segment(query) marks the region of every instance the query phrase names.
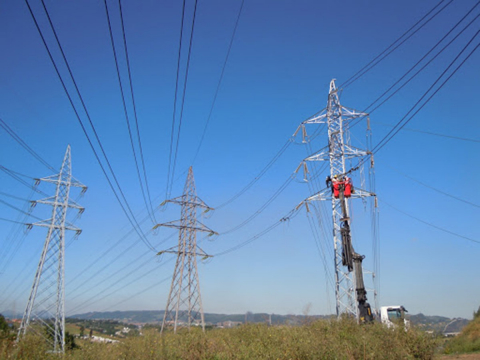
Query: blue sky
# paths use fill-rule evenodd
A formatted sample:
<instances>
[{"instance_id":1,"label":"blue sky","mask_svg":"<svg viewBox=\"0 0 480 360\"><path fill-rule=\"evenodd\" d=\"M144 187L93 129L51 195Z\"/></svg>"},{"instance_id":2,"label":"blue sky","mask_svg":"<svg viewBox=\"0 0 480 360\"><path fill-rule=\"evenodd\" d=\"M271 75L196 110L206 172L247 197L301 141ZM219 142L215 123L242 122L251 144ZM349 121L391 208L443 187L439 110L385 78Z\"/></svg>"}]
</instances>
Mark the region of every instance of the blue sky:
<instances>
[{"instance_id":1,"label":"blue sky","mask_svg":"<svg viewBox=\"0 0 480 360\"><path fill-rule=\"evenodd\" d=\"M325 107L330 79L342 84L436 5L438 1L345 1L341 2L245 0L236 34L202 148L194 163L193 159L210 110L241 2L200 0L198 5L172 197L182 193L186 170L193 163L198 195L213 208L220 205L251 181L275 155L304 119ZM437 230L399 212L395 208L454 233L480 241L480 233L474 223L480 208L448 197L407 178L405 174L474 204L480 204L477 184L480 130L477 103L480 86L479 55L477 51L412 121L375 155L376 189L379 199L379 305L403 304L411 313L469 317L480 304L479 267L480 244ZM0 117L49 163L59 168L68 143L72 147L73 175L90 188L80 202L87 210L75 224L84 231L66 250L67 313L108 310L164 309L168 293L171 276L174 262L167 256L159 260L133 233L119 241L131 228L107 183L72 110L24 2L4 1L0 6L0 44L3 55L0 59ZM327 236L320 239L327 249L327 264L318 253L304 209L299 215L243 248L199 265L203 303L206 312L231 313L253 312L300 313L311 303L311 313L326 314L335 312L334 293L324 269L334 272L330 254L333 241ZM45 2L95 127L126 196L139 221L146 216L123 111L103 1ZM165 199L181 13L181 1L123 1L122 5L145 163L154 207ZM475 4L455 1L396 51L340 94L342 104L362 111L397 80ZM0 310L24 310L46 230L34 227L24 239L21 226L1 221L2 258ZM256 212L281 186L309 153L305 145L292 144L274 165L249 191L202 222L222 234ZM370 116L375 145L407 112L480 28L477 21L408 85ZM211 255L238 245L275 223L311 193L299 174L268 208L238 231L200 244ZM35 178L51 175L50 171L21 148L5 131L0 130L0 165ZM354 238L356 251L366 255L365 267L374 267L369 212L361 203L354 205ZM30 3L70 91L74 90L39 1ZM117 1L108 1L115 43L120 53L120 71L125 87L127 78ZM180 75L182 88L194 2L187 1ZM27 200L31 190L1 172L3 192ZM155 215L159 223L180 218L179 209L171 206ZM352 145L365 147L365 122L352 130ZM0 203L0 217L24 222L18 212ZM324 131L310 143L315 151L326 145L327 137ZM156 245L173 233L163 229L148 239ZM32 214L48 219L48 209L38 205ZM175 235L156 247L160 250L176 245ZM25 202L2 195L0 199L21 208ZM431 135L407 129L459 137L465 140ZM142 225L145 233L154 226L148 218ZM54 189L42 183L41 190L50 193ZM129 115L133 122L132 104L127 100ZM480 9L475 9L466 21L473 19ZM468 51L479 42L476 37Z\"/></svg>"}]
</instances>

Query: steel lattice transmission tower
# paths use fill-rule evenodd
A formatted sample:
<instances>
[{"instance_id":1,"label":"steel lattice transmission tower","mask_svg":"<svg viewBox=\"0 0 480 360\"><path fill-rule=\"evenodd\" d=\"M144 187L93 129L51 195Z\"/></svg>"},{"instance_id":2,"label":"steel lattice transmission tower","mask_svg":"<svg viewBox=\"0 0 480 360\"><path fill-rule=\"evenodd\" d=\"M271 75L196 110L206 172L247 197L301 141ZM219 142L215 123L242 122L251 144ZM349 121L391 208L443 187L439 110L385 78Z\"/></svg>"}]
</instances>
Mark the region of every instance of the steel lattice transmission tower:
<instances>
[{"instance_id":1,"label":"steel lattice transmission tower","mask_svg":"<svg viewBox=\"0 0 480 360\"><path fill-rule=\"evenodd\" d=\"M174 332L176 333L178 327L184 324L188 327L200 321L203 331L205 331L204 315L201 297L197 263L197 256L201 256L204 259L212 256L206 254L202 249L197 246L196 231L207 232L211 235L218 234L197 220L197 208L202 208L206 211L214 210L202 201L196 194L194 177L192 167L190 167L184 189L183 195L165 202L175 203L181 205L181 219L176 221L156 225L154 229L163 226L179 229L179 236L178 245L169 249L159 252L158 254L168 253L177 254L177 258L161 329L161 333L167 325L173 325Z\"/></svg>"},{"instance_id":2,"label":"steel lattice transmission tower","mask_svg":"<svg viewBox=\"0 0 480 360\"><path fill-rule=\"evenodd\" d=\"M330 83L330 89L326 108L300 124L304 137L306 133L304 128L305 124L327 124L328 130L328 145L319 151L306 158L305 161L330 161L330 177L347 174L346 161L351 159L364 157L370 155L370 152L349 145L349 136L348 125L351 120L368 116L368 114L345 107L340 104L337 87L334 78ZM357 298L355 291L355 272L344 268L342 261L342 246L341 221L343 217L339 199L332 196L332 190L328 187L305 200L306 202L313 201L331 201L332 209L335 277L336 312L339 317L343 312L358 317ZM356 187L350 199L374 196L376 195ZM350 215L349 202L346 201L346 213Z\"/></svg>"},{"instance_id":3,"label":"steel lattice transmission tower","mask_svg":"<svg viewBox=\"0 0 480 360\"><path fill-rule=\"evenodd\" d=\"M82 188L82 193L86 191L86 187L71 176L71 155L70 146L68 146L63 160L61 169L59 174L39 179L37 183L41 181L56 184L56 192L54 196L32 202L32 206L39 203L53 206L51 218L29 225L49 228L47 234L34 280L18 334L17 341L30 330L45 338L50 345L53 352L64 352L65 348L65 279L64 275L65 265L65 230L73 230L79 235L81 230L75 227L66 220L67 208L73 208L82 213L85 209L69 199L70 190L72 186Z\"/></svg>"}]
</instances>

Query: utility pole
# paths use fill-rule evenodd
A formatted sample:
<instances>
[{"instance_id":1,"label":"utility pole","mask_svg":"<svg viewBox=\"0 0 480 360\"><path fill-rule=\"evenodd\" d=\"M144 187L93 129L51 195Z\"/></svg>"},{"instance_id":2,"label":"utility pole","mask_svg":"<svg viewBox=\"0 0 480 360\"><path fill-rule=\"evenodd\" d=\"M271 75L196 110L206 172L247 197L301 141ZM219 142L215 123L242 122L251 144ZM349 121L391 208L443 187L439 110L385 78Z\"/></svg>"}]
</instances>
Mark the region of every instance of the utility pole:
<instances>
[{"instance_id":1,"label":"utility pole","mask_svg":"<svg viewBox=\"0 0 480 360\"><path fill-rule=\"evenodd\" d=\"M198 317L200 314L200 321L203 331L205 331L205 326L204 315L201 297L197 263L197 256L201 256L204 259L211 257L198 247L196 237L197 231L207 232L211 235L218 234L197 220L197 208L202 208L206 211L214 210L202 201L196 194L195 182L192 167L190 167L182 196L165 201L181 205L181 219L176 221L155 225L154 229L163 226L179 229L179 238L178 245L169 249L159 252L158 255L165 253L177 254L177 258L161 329L162 334L167 324L172 325L175 333L183 321L189 329L192 324L198 322Z\"/></svg>"},{"instance_id":2,"label":"utility pole","mask_svg":"<svg viewBox=\"0 0 480 360\"><path fill-rule=\"evenodd\" d=\"M17 341L29 331L34 332L43 337L51 346L53 353L63 353L65 349L65 279L64 275L65 265L65 230L73 230L79 235L82 231L66 221L67 209L72 207L82 213L85 209L69 199L70 190L71 186L82 188L82 193L86 192L86 187L71 176L71 153L68 145L64 158L61 169L59 174L37 179L37 184L41 181L56 184L56 192L54 196L32 202L32 207L39 203L52 206L52 215L49 219L30 224L29 227L34 226L47 227L48 231L30 294L17 337Z\"/></svg>"},{"instance_id":3,"label":"utility pole","mask_svg":"<svg viewBox=\"0 0 480 360\"><path fill-rule=\"evenodd\" d=\"M336 176L345 176L351 171L346 169L346 160L368 156L370 152L351 146L349 142L349 133L348 128L349 122L355 119L368 116L368 114L344 107L340 102L334 78L330 83L330 89L326 108L303 122L297 130L295 136L301 128L304 137L303 143L306 137L305 124L327 124L328 130L328 145L319 151L307 157L304 161L328 161L330 165L330 177L332 180ZM342 233L345 233L345 226L350 226L350 212L349 199L355 199L376 196L374 194L356 187L354 192L347 201L334 196L331 189L328 185L327 188L306 199L305 203L312 201L331 201L332 209L335 280L336 312L338 318L343 312L352 315L360 319L359 309L356 305L359 299L356 289L359 282L363 282L362 273L356 268L349 265L345 268L347 264L344 243L342 243ZM360 301L364 301L361 297L364 296L366 301L366 291L365 294L360 294Z\"/></svg>"}]
</instances>

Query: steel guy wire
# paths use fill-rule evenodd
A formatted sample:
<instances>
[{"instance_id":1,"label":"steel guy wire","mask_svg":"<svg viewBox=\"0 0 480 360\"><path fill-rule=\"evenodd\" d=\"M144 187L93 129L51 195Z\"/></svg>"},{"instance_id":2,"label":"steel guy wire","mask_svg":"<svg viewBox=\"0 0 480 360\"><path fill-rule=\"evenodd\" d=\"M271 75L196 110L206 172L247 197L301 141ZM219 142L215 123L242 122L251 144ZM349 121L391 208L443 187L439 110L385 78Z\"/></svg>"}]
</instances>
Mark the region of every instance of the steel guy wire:
<instances>
[{"instance_id":1,"label":"steel guy wire","mask_svg":"<svg viewBox=\"0 0 480 360\"><path fill-rule=\"evenodd\" d=\"M446 0L442 0L416 23L399 38L392 43L391 45L354 75L345 82L338 88L344 89L352 84L369 71L374 68L374 67L402 45L421 29L432 20L454 1L451 0L431 17L425 22L421 25L396 46L388 52L387 51L405 36L409 32L428 16L432 12L442 3ZM383 55L386 51L387 53Z\"/></svg>"}]
</instances>

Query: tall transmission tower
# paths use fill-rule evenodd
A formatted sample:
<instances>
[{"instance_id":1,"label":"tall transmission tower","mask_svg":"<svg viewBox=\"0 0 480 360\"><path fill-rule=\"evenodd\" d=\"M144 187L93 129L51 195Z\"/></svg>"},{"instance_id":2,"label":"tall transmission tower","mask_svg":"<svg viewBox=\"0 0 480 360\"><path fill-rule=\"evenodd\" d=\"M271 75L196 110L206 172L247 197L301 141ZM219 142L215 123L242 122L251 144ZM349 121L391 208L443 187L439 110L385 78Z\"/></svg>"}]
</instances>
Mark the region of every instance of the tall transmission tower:
<instances>
[{"instance_id":1,"label":"tall transmission tower","mask_svg":"<svg viewBox=\"0 0 480 360\"><path fill-rule=\"evenodd\" d=\"M183 325L189 327L196 324L200 324L205 332L205 326L204 315L201 297L197 263L197 255L205 259L212 256L206 254L202 249L197 246L197 231L207 232L211 235L218 234L197 220L197 208L202 208L206 211L214 210L202 201L196 194L195 182L192 167L190 167L184 189L183 195L166 201L167 202L179 204L181 207L181 219L176 221L155 225L154 229L161 226L175 228L179 229L179 236L178 245L169 249L159 252L158 255L166 253L176 254L177 258L161 329L161 334L167 325L173 325L173 330L176 333L178 327Z\"/></svg>"},{"instance_id":2,"label":"tall transmission tower","mask_svg":"<svg viewBox=\"0 0 480 360\"><path fill-rule=\"evenodd\" d=\"M39 179L37 183L41 181L56 184L56 192L54 196L32 202L32 207L38 203L52 206L52 215L50 219L37 222L29 225L49 228L47 234L34 280L18 334L17 341L29 331L34 332L43 337L49 344L54 353L63 353L65 349L65 279L64 275L65 265L65 230L73 230L79 235L81 231L66 220L67 208L73 208L82 213L85 209L69 199L70 190L71 186L82 188L82 193L86 191L86 187L71 176L71 151L68 145L59 174Z\"/></svg>"},{"instance_id":3,"label":"tall transmission tower","mask_svg":"<svg viewBox=\"0 0 480 360\"><path fill-rule=\"evenodd\" d=\"M368 116L368 114L345 107L340 104L337 87L334 78L330 83L330 88L326 108L303 122L295 133L296 135L301 127L305 142L305 124L326 124L328 128L328 145L317 152L307 157L304 161L330 161L330 177L347 175L351 170L346 170L346 161L370 155L370 152L351 146L348 127L350 121L359 118ZM357 303L356 282L356 276L362 277L364 275L355 273L355 269L343 267L345 256L342 241L342 228L346 222L350 225L350 210L349 201L345 201L345 209L341 205L341 199L332 196L331 187L326 188L308 198L304 202L317 201L331 201L332 211L335 279L336 312L339 317L343 312L359 318ZM350 199L365 198L376 195L356 187ZM344 211L348 217L342 216Z\"/></svg>"}]
</instances>

